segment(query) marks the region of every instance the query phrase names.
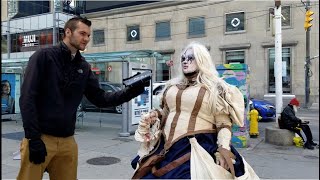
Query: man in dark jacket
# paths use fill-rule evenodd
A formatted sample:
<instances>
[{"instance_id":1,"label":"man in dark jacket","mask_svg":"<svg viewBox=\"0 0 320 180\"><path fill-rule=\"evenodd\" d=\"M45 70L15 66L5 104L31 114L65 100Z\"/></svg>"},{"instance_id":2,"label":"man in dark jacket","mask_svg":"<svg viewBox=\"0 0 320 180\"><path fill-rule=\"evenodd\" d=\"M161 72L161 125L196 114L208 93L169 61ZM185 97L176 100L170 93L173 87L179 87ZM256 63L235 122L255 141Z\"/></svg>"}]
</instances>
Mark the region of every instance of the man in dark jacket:
<instances>
[{"instance_id":1,"label":"man in dark jacket","mask_svg":"<svg viewBox=\"0 0 320 180\"><path fill-rule=\"evenodd\" d=\"M310 149L312 150L317 144L313 142L313 139L312 134L310 128L307 124L308 124L308 121L303 121L297 117L296 118L295 114L300 105L299 101L295 98L293 98L285 108L281 114L281 118L283 125L284 126L279 128L282 128L287 129L296 132L297 130L297 128L301 128L304 133L306 136L307 140L304 145L305 148Z\"/></svg>"},{"instance_id":2,"label":"man in dark jacket","mask_svg":"<svg viewBox=\"0 0 320 180\"><path fill-rule=\"evenodd\" d=\"M149 78L145 83L141 82L135 86L126 88L113 93L107 92L100 88L98 81L93 74L90 66L81 55L79 50L84 50L89 41L91 21L80 17L75 17L67 21L64 28L64 39L59 45L38 50L30 58L21 89L20 105L25 137L21 144L21 165L17 180L38 180L42 179L44 171L47 170L51 179L64 180L77 180L78 147L74 137L77 108L84 94L93 104L99 107L116 106L128 101L142 93L144 91L144 87L150 85Z\"/></svg>"}]
</instances>

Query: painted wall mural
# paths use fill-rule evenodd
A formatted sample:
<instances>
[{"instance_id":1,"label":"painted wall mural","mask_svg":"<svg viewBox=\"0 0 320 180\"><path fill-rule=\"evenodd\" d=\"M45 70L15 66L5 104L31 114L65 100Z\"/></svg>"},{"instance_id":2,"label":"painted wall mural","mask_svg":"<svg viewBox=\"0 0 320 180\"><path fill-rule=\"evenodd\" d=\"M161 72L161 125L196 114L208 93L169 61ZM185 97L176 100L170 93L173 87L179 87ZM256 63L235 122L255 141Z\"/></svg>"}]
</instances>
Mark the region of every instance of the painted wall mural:
<instances>
[{"instance_id":1,"label":"painted wall mural","mask_svg":"<svg viewBox=\"0 0 320 180\"><path fill-rule=\"evenodd\" d=\"M232 145L237 148L241 148L246 147L248 146L249 134L249 121L248 117L249 109L249 75L248 66L245 64L223 64L221 65L217 65L216 68L218 72L220 77L221 77L228 83L237 87L242 93L244 98L245 104L245 108L246 108L244 116L245 120L244 121L244 126L242 127L235 125L232 126L232 131L233 133L231 141L232 141Z\"/></svg>"}]
</instances>

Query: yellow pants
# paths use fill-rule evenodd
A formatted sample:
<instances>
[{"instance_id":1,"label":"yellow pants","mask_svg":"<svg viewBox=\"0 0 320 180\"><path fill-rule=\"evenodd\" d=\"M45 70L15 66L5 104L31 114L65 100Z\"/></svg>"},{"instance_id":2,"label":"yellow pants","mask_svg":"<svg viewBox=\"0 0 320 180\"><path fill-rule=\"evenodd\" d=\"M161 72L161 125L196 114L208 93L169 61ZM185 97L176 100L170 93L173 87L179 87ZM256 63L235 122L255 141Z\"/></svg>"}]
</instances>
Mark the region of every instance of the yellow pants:
<instances>
[{"instance_id":1,"label":"yellow pants","mask_svg":"<svg viewBox=\"0 0 320 180\"><path fill-rule=\"evenodd\" d=\"M29 149L28 140L25 138L22 140L20 149L21 157L20 170L16 180L41 180L46 167L49 173L50 180L77 180L78 151L78 147L73 135L66 138L56 137L48 135L42 135L41 138L45 144L47 152L47 155L44 162L40 164L34 164L30 162L29 157Z\"/></svg>"}]
</instances>

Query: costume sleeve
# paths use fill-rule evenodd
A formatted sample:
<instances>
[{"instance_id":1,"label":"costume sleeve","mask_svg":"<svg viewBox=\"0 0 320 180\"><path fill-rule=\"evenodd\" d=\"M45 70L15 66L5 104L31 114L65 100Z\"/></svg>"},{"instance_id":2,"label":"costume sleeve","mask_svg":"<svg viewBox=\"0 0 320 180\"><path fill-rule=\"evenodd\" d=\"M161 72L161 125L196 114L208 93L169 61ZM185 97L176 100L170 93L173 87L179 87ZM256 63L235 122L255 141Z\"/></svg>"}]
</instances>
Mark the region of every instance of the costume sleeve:
<instances>
[{"instance_id":1,"label":"costume sleeve","mask_svg":"<svg viewBox=\"0 0 320 180\"><path fill-rule=\"evenodd\" d=\"M158 143L161 133L162 128L169 113L169 110L164 98L162 97L165 97L166 91L166 89L162 94L161 98L160 99L160 107L162 108L152 110L147 114L142 116L137 129L135 132L135 140L139 142L141 142L140 147L138 151L138 155L140 156L140 159L151 152L154 148L157 143ZM151 116L151 113L156 113L156 120L146 121L147 118L148 120Z\"/></svg>"},{"instance_id":2,"label":"costume sleeve","mask_svg":"<svg viewBox=\"0 0 320 180\"><path fill-rule=\"evenodd\" d=\"M218 130L225 127L230 129L231 131L231 125L234 124L239 125L237 126L243 127L244 123L244 109L245 111L243 95L237 87L230 85L227 91L220 96L219 96L217 101L215 119Z\"/></svg>"},{"instance_id":3,"label":"costume sleeve","mask_svg":"<svg viewBox=\"0 0 320 180\"><path fill-rule=\"evenodd\" d=\"M46 58L45 53L41 48L33 54L29 59L28 65L25 72L23 82L21 88L21 95L19 101L20 105L20 109L26 138L31 139L40 138L41 134L38 119L38 110L36 107L36 103L38 99L38 95L40 92L40 87L45 69L45 62Z\"/></svg>"},{"instance_id":4,"label":"costume sleeve","mask_svg":"<svg viewBox=\"0 0 320 180\"><path fill-rule=\"evenodd\" d=\"M86 88L85 91L85 95L89 101L98 107L103 108L103 107L116 106L124 103L129 101L133 98L139 95L144 92L144 86L131 87L131 88L127 87L121 90L113 92L106 92L102 89L99 87L99 83L97 79L94 75L90 67L89 74L89 75Z\"/></svg>"}]
</instances>

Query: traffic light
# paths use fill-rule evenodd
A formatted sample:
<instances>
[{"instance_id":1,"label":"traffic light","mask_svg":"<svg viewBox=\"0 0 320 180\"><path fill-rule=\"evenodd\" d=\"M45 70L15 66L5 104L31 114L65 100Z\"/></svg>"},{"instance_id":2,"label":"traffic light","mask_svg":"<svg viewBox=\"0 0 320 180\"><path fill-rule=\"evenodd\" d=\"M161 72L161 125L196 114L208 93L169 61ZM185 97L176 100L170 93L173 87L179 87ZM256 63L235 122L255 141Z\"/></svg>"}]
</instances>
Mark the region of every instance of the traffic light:
<instances>
[{"instance_id":1,"label":"traffic light","mask_svg":"<svg viewBox=\"0 0 320 180\"><path fill-rule=\"evenodd\" d=\"M314 13L314 12L310 10L308 10L307 12L306 10L305 17L304 27L307 32L308 28L310 28L312 26L311 21L314 19L311 17Z\"/></svg>"}]
</instances>

